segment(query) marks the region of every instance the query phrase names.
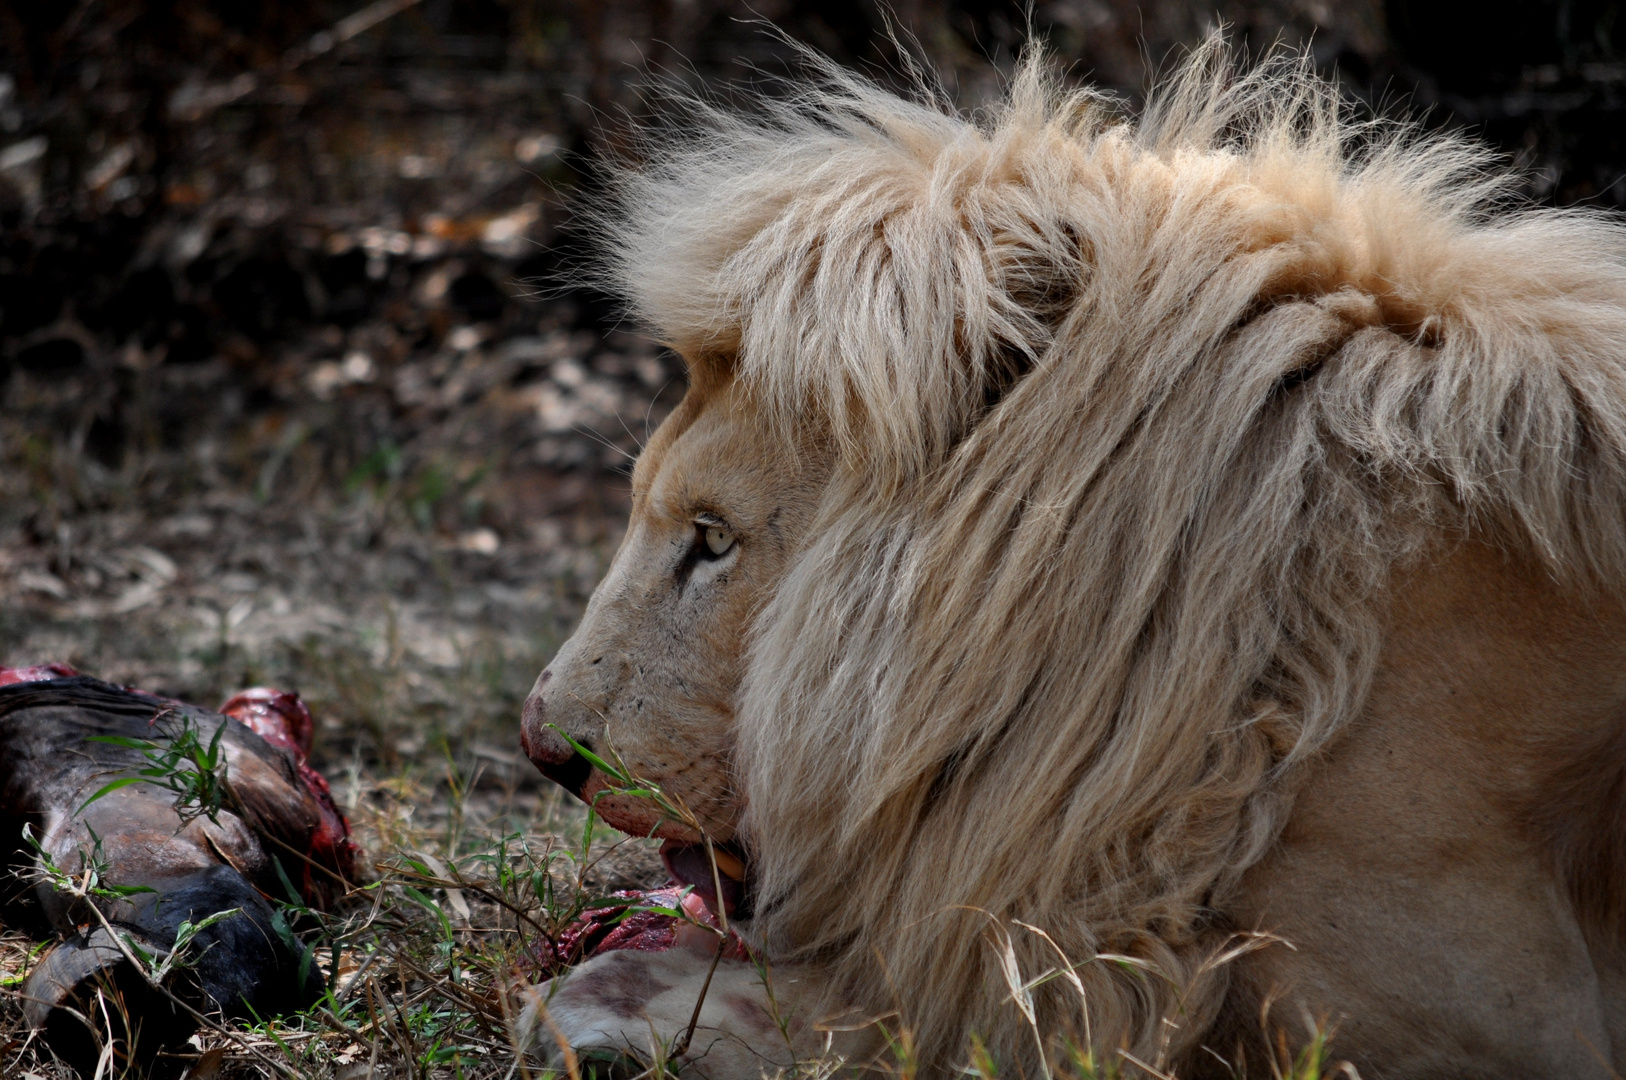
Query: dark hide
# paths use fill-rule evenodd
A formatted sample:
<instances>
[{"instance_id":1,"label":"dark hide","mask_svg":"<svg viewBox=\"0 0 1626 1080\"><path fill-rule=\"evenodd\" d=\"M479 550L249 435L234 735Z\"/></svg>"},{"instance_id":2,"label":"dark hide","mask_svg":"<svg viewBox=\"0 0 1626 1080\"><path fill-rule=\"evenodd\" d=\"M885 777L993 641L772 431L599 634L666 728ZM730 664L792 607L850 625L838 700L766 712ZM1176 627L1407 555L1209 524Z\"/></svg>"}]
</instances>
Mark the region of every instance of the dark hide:
<instances>
[{"instance_id":1,"label":"dark hide","mask_svg":"<svg viewBox=\"0 0 1626 1080\"><path fill-rule=\"evenodd\" d=\"M89 860L103 865L103 882L154 890L95 902L106 922L158 957L171 951L180 923L239 908L239 912L194 937L184 966L166 988L197 1011L235 1017L276 1015L309 1005L322 990L318 971L305 963L267 898L288 899L290 885L311 906L322 906L354 876L355 847L323 781L303 762L310 735L309 715L293 696L260 690L236 697L225 707L242 720L80 676L54 677L66 669L1 670L0 707L0 850L7 862L0 883L0 913L9 924L60 939L31 972L23 988L27 1018L59 1055L88 1075L103 1037L121 1040L120 1056L150 1062L152 1054L189 1036L197 1022L135 972L95 912L42 878L39 852L24 839L25 823L56 867L78 877ZM187 723L206 744L222 724L228 783L243 812L220 811L217 824L202 816L183 823L173 793L148 783L131 784L84 805L100 788L147 765L136 749L89 741L94 735L165 741ZM134 1031L124 1031L123 1019L93 1036L74 1012L91 1016L98 987L120 1001Z\"/></svg>"}]
</instances>

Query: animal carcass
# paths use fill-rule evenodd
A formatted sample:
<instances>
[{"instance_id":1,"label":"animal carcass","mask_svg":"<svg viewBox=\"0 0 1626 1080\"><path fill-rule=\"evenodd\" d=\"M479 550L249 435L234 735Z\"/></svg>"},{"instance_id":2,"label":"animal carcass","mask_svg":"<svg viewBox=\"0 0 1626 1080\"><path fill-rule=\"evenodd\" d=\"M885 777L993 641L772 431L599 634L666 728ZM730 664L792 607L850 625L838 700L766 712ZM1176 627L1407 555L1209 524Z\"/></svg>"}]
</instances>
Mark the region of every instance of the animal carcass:
<instances>
[{"instance_id":1,"label":"animal carcass","mask_svg":"<svg viewBox=\"0 0 1626 1080\"><path fill-rule=\"evenodd\" d=\"M358 851L324 781L307 763L313 724L304 704L294 695L260 688L236 695L217 712L83 676L60 664L33 668L0 668L0 839L6 855L0 911L7 924L55 940L22 984L27 1020L60 1056L86 1071L111 1039L119 1056L140 1060L192 1033L197 1013L263 1017L304 1007L321 992L320 974L278 915L273 899L323 906L353 882ZM159 987L149 977L171 952L186 923L196 927L220 913L231 913L195 933ZM210 776L172 754L165 774L165 752L189 747L222 763ZM217 785L213 805L190 804L165 782L197 794Z\"/></svg>"}]
</instances>

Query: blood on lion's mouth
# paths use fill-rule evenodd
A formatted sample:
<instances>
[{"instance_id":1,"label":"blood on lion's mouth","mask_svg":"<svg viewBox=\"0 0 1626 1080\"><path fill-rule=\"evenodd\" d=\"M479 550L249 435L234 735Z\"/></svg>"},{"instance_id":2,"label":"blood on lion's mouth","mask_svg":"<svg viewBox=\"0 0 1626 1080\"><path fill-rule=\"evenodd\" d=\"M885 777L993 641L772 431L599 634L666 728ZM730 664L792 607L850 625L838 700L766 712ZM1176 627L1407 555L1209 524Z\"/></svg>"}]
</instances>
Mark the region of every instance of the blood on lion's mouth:
<instances>
[{"instance_id":1,"label":"blood on lion's mouth","mask_svg":"<svg viewBox=\"0 0 1626 1080\"><path fill-rule=\"evenodd\" d=\"M750 895L748 870L742 851L732 844L712 844L709 858L706 844L686 844L667 839L661 846L660 853L664 866L679 885L692 887L694 895L699 897L713 913L719 909L718 887L721 887L721 909L729 917L747 918L750 914ZM715 876L712 867L713 858L716 866Z\"/></svg>"}]
</instances>

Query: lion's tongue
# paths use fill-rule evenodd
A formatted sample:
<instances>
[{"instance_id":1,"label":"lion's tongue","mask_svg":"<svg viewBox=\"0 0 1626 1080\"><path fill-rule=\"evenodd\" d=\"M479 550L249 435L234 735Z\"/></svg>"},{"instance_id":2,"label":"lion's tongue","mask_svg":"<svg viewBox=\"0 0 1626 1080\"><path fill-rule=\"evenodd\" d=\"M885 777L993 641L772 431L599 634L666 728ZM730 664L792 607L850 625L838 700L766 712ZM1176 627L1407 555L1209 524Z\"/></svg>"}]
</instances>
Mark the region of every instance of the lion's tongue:
<instances>
[{"instance_id":1,"label":"lion's tongue","mask_svg":"<svg viewBox=\"0 0 1626 1080\"><path fill-rule=\"evenodd\" d=\"M712 862L704 845L686 845L669 840L662 844L660 852L664 865L676 882L693 888L693 895L703 901L712 913L718 908L717 884L721 884L723 909L730 917L736 914L744 894L744 883L722 872L713 875Z\"/></svg>"}]
</instances>

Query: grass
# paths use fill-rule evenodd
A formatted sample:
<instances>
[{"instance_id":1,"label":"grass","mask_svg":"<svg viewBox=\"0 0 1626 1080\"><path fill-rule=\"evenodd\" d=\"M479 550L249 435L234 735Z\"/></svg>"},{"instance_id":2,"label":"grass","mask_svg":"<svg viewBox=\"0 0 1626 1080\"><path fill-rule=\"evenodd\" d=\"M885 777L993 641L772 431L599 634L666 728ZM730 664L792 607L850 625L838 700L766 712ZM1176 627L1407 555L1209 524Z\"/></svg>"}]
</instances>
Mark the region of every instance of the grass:
<instances>
[{"instance_id":1,"label":"grass","mask_svg":"<svg viewBox=\"0 0 1626 1080\"><path fill-rule=\"evenodd\" d=\"M542 783L529 762L496 749L513 730L523 689L503 672L500 653L476 653L415 683L406 676L415 668L385 637L381 649L343 640L309 641L266 657L242 656L232 669L298 671L321 702L325 736L349 749L348 762L328 761L335 794L373 860L371 876L325 913L305 908L290 885L280 909L282 919L324 981L322 1000L301 1014L242 1024L206 1024L188 1047L163 1062L195 1080L240 1077L447 1080L509 1080L555 1076L514 1043L514 1024L525 1005L525 988L554 967L560 934L587 909L626 903L607 899L616 890L652 886L663 878L652 842L621 837L554 785ZM17 933L0 934L0 1076L63 1080L71 1076L24 1028L16 989L40 955L40 945ZM183 729L170 742L144 746L150 781L173 792L182 814L204 814L231 805L229 779L208 742ZM1168 1076L1160 1063L1076 1050L1053 1065L1052 1080L1120 1080ZM1319 1035L1306 1047L1279 1042L1269 1066L1274 1080L1323 1080L1343 1073ZM90 851L82 866L56 869L57 889L115 896L120 888ZM614 754L597 760L617 791L645 795L676 819L687 816L683 807L635 777ZM885 1029L890 1052L879 1071L906 1080L921 1076L910 1031ZM575 1061L575 1076L665 1076L666 1059L628 1065ZM974 1036L967 1045L967 1074L990 1080L1006 1073ZM1019 1010L1038 983L1070 975L1066 966L1031 978L1007 970L1011 1000ZM140 957L141 965L158 981L185 963L184 944L170 957ZM813 1060L795 1070L805 1080L846 1073L839 1060ZM105 1078L124 1077L122 1053L105 1054ZM117 1028L118 997L108 996L106 1027ZM465 723L454 724L456 695L463 695Z\"/></svg>"},{"instance_id":2,"label":"grass","mask_svg":"<svg viewBox=\"0 0 1626 1080\"><path fill-rule=\"evenodd\" d=\"M372 861L371 877L323 913L305 908L289 889L281 920L323 978L323 999L305 1013L244 1024L209 1024L166 1066L195 1080L280 1076L332 1080L511 1080L548 1075L512 1041L524 989L555 964L560 931L615 891L664 882L654 843L619 837L538 773L517 751L518 712L533 679L570 629L615 546L626 511L626 479L603 473L571 479L526 464L523 415L501 386L431 418L393 410L378 387L326 402L291 399L259 415L232 416L216 408L238 377L225 365L190 370L160 365L128 418L133 443L115 465L86 456L81 401L91 377L52 381L13 375L0 425L0 664L61 660L93 674L210 706L256 683L300 691L319 723L314 759ZM16 991L43 948L24 934L0 929L0 1077L66 1080L72 1074L27 1031ZM182 736L147 752L153 781L173 782L185 814L219 812L230 803L213 748ZM1080 1053L1052 1062L1053 1080L1112 1080L1162 1075L1121 1055ZM1310 1047L1279 1046L1271 1072L1280 1080L1317 1080L1336 1073L1319 1038ZM875 1068L904 1080L921 1074L911 1032L887 1029L889 1053ZM81 866L59 868L58 889L117 891L91 851ZM1006 1075L975 1039L966 1046L967 1075ZM135 959L160 983L187 959L181 955ZM803 1080L844 1072L840 1061L814 1059L796 1069ZM599 763L623 790L640 786L617 760ZM1021 1008L1036 979L1012 976L1012 1007ZM96 1080L124 1077L121 1057L109 1050ZM647 786L641 792L681 820L685 808ZM659 1077L667 1068L660 1059L616 1072ZM105 1000L101 1026L115 1029L119 998ZM605 1063L581 1060L576 1078L607 1071ZM590 497L560 504L566 482Z\"/></svg>"},{"instance_id":3,"label":"grass","mask_svg":"<svg viewBox=\"0 0 1626 1080\"><path fill-rule=\"evenodd\" d=\"M305 1012L241 1025L207 1021L189 1046L161 1062L195 1080L249 1076L353 1080L376 1076L469 1080L560 1077L526 1054L513 1035L530 983L555 967L560 934L588 908L624 905L607 894L629 885L653 885L650 842L627 839L598 824L592 811L497 768L479 756L444 752L434 768L416 760L387 775L356 771L340 791L361 837L376 857L372 877L325 912L308 909L289 884L279 915L324 979L323 997ZM22 1029L16 991L42 947L14 933L0 937L0 1075L57 1080L72 1075ZM1166 1070L1124 1054L1100 1054L1074 1049L1045 1076L1061 1080L1168 1079ZM151 749L153 781L177 793L177 802L196 809L205 791L230 788L223 771L211 784L201 750L182 764ZM1293 1051L1282 1035L1270 1064L1273 1080L1326 1080L1355 1070L1329 1060L1324 1033ZM573 1080L602 1076L663 1078L683 1047L669 1044L654 1062L569 1060ZM91 852L77 874L49 866L57 889L83 897L120 895ZM878 1071L905 1080L920 1076L912 1034L880 1022L891 1052ZM133 958L157 985L186 966L187 941L223 913L183 928L174 953ZM966 1075L993 1080L1003 1073L975 1034L968 1042ZM811 1060L785 1075L807 1080L850 1074L839 1060ZM124 1077L122 1046L104 1045L99 1076ZM1011 974L1011 999L1020 1009L1030 989L1058 973L1047 972L1032 980ZM638 785L619 760L602 764L622 794ZM121 1004L111 992L103 1005L110 1025ZM649 797L681 816L659 791L644 788Z\"/></svg>"},{"instance_id":4,"label":"grass","mask_svg":"<svg viewBox=\"0 0 1626 1080\"><path fill-rule=\"evenodd\" d=\"M525 1003L524 989L553 966L560 933L586 909L602 906L612 891L656 885L664 878L652 842L622 838L554 785L544 782L515 748L520 703L558 637L512 634L490 624L477 633L445 631L463 643L439 664L426 662L405 619L385 605L383 615L297 636L257 639L229 626L191 637L157 634L168 608L144 615L139 635L113 621L0 617L6 657L39 640L72 639L102 655L193 673L195 698L210 702L255 681L298 686L320 723L319 761L373 863L372 877L324 913L305 908L290 889L281 910L284 922L324 977L324 997L305 1013L243 1024L205 1026L186 1049L166 1063L196 1079L272 1076L339 1080L384 1077L418 1080L510 1080L553 1075L514 1044L513 1025ZM12 932L0 936L0 1076L64 1080L71 1075L26 1032L15 991L41 951L34 941ZM173 791L186 814L230 804L208 743L183 731L169 744L146 749L153 780ZM1159 1062L1138 1063L1122 1055L1078 1052L1053 1064L1052 1080L1125 1080L1166 1075ZM1340 1073L1319 1037L1307 1047L1277 1046L1270 1069L1277 1080L1320 1080ZM906 1079L921 1076L910 1031L890 1029L882 1072ZM638 780L613 754L598 763L620 791L638 791L681 819L685 808ZM664 1059L627 1066L577 1061L576 1075L665 1075ZM968 1073L988 1079L1007 1074L975 1038L967 1046ZM1067 976L1059 971L1010 978L1016 1008L1038 981ZM845 1072L839 1062L814 1060L796 1070L806 1080ZM106 1078L123 1077L120 1055L108 1054ZM167 656L155 641L182 642L181 653ZM62 888L89 887L83 879L64 872ZM99 873L94 888L118 889Z\"/></svg>"},{"instance_id":5,"label":"grass","mask_svg":"<svg viewBox=\"0 0 1626 1080\"><path fill-rule=\"evenodd\" d=\"M319 1077L361 1075L358 1064L389 1076L471 1078L537 1075L511 1041L510 1028L521 1006L520 991L552 955L560 932L588 905L649 873L648 846L594 826L591 815L508 777L492 778L486 760L447 756L437 774L411 764L388 776L355 775L341 790L362 840L377 857L373 877L325 913L307 909L291 892L280 912L324 977L324 997L305 1013L247 1025L206 1027L177 1061L198 1075ZM35 945L14 933L0 939L0 1017L6 1042L0 1056L0 1075L68 1076L22 1028L16 988L40 953ZM62 889L103 893L118 886L91 874L58 873ZM168 958L141 958L152 977L161 981L184 953L184 943Z\"/></svg>"},{"instance_id":6,"label":"grass","mask_svg":"<svg viewBox=\"0 0 1626 1080\"><path fill-rule=\"evenodd\" d=\"M438 550L435 534L422 528L424 489L331 485L317 531L339 530L348 519L366 519L368 535L356 544L334 543L335 575L302 574L283 506L246 503L211 538L208 573L168 586L159 601L132 611L85 613L68 602L26 595L0 608L0 663L53 657L100 675L211 705L249 684L298 688L319 720L317 761L374 864L370 879L325 913L308 910L290 895L281 910L286 924L324 976L325 997L306 1013L245 1025L204 1026L183 1055L165 1063L198 1079L235 1076L473 1078L535 1075L509 1036L521 988L534 980L558 935L587 905L615 890L653 884L662 873L651 845L594 827L586 810L544 780L517 752L517 718L523 697L584 597L580 578L543 577L539 603L520 611L469 603L490 576L485 566ZM0 1076L54 1079L73 1075L26 1030L16 991L41 952L38 944L13 931L0 935ZM208 740L178 730L146 747L147 781L171 788L185 814L220 812L230 785ZM80 507L67 528L83 539L49 566L69 586L116 588L92 578L104 549L122 543L115 519L131 505L123 497L109 507ZM268 535L275 541L256 569L273 583L236 600L217 599L220 581L237 569L221 541ZM391 566L404 551L429 572L415 604L391 587ZM588 523L577 551L601 567L609 543ZM187 500L169 497L136 528L156 532L165 515L186 514ZM61 888L118 889L118 882L61 873ZM260 620L277 612L279 595L291 621L266 629ZM181 961L156 958L144 967L156 978ZM108 1054L104 1075L120 1076L120 1055ZM325 621L299 618L319 606L330 613ZM12 560L38 559L24 546Z\"/></svg>"}]
</instances>

